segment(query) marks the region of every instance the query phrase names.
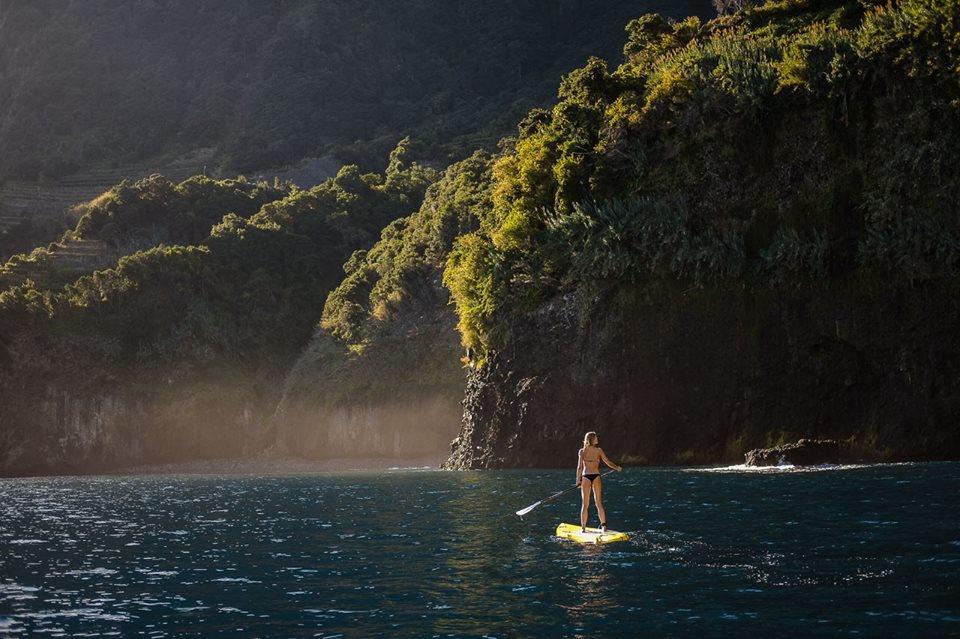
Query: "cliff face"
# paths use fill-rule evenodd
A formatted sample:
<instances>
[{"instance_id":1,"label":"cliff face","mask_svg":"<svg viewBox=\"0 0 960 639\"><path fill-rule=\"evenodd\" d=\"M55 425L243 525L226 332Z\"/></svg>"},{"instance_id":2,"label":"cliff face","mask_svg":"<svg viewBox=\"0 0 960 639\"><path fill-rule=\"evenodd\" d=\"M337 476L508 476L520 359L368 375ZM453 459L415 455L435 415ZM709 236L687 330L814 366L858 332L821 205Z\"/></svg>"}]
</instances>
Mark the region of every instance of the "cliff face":
<instances>
[{"instance_id":1,"label":"cliff face","mask_svg":"<svg viewBox=\"0 0 960 639\"><path fill-rule=\"evenodd\" d=\"M447 169L441 178L429 188L418 212L385 228L378 243L366 251L357 251L344 266L346 278L328 297L321 322L312 341L286 379L284 394L274 419L278 453L303 457L381 456L400 457L443 456L460 425L465 374L460 362L462 351L448 292L442 282L443 264L456 237L476 228L477 212L489 206L490 156L480 151Z\"/></svg>"},{"instance_id":2,"label":"cliff face","mask_svg":"<svg viewBox=\"0 0 960 639\"><path fill-rule=\"evenodd\" d=\"M437 456L446 449L456 433L461 418L459 393L443 393L440 389L396 400L361 401L339 405L288 401L280 415L277 453L298 458L319 459L362 457L409 458Z\"/></svg>"},{"instance_id":3,"label":"cliff face","mask_svg":"<svg viewBox=\"0 0 960 639\"><path fill-rule=\"evenodd\" d=\"M59 289L29 280L0 292L0 474L95 472L123 466L259 455L273 443L269 420L282 394L282 379L308 342L325 297L341 278L343 262L357 249L372 242L384 224L417 206L436 172L414 164L406 171L404 142L392 155L386 175L359 175L356 167L345 167L336 177L307 191L196 177L176 186L159 177L117 187L88 206L73 233L111 235L122 240L155 223L183 241L203 235L200 245L162 245L121 257L114 266L83 277ZM239 199L249 210L234 206Z\"/></svg>"},{"instance_id":4,"label":"cliff face","mask_svg":"<svg viewBox=\"0 0 960 639\"><path fill-rule=\"evenodd\" d=\"M476 468L572 465L584 431L596 430L608 455L625 463L741 463L744 450L804 436L850 439L858 457L868 459L943 458L960 456L960 435L954 418L960 412L959 305L954 287L934 286L890 288L849 281L830 286L785 291L737 289L698 291L665 288L619 289L585 301L572 294L557 299L511 324L509 346L493 355L487 366L469 376L462 429L446 465L452 468Z\"/></svg>"},{"instance_id":5,"label":"cliff face","mask_svg":"<svg viewBox=\"0 0 960 639\"><path fill-rule=\"evenodd\" d=\"M911 0L885 4L829 1L759 3L705 24L645 16L629 24L624 63L613 70L596 58L563 79L555 108L531 114L494 168L493 208L480 214L479 230L456 241L444 275L457 307L464 341L477 356L466 395L464 424L448 464L456 468L572 465L584 431L596 430L612 458L635 463L740 463L746 450L806 437L849 440L852 452L866 459L937 458L960 456L957 301L960 265L957 120L960 3Z\"/></svg>"},{"instance_id":6,"label":"cliff face","mask_svg":"<svg viewBox=\"0 0 960 639\"><path fill-rule=\"evenodd\" d=\"M459 361L460 346L453 313L445 303L446 296L435 275L432 282L390 322L390 332L363 346L351 348L321 330L288 377L284 394L273 420L276 436L275 454L317 459L343 457L385 457L408 458L442 455L457 432L462 414L461 402L465 380Z\"/></svg>"},{"instance_id":7,"label":"cliff face","mask_svg":"<svg viewBox=\"0 0 960 639\"><path fill-rule=\"evenodd\" d=\"M189 390L176 393L149 393L116 387L109 393L84 393L78 389L70 390L51 384L6 401L0 411L0 469L4 475L64 474L99 472L137 464L158 464L193 459L236 457L256 453L266 445L268 433L263 430L265 404L258 404L251 390L240 385L222 384L199 385Z\"/></svg>"}]
</instances>

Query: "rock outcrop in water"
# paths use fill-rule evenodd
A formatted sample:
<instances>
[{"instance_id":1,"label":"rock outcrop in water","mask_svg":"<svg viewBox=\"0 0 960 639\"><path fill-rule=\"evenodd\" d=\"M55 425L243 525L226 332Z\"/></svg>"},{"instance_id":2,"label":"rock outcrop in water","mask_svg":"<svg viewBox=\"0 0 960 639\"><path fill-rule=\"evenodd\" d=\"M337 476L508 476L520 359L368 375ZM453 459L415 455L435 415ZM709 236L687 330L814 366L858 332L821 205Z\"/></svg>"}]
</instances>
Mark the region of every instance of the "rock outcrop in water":
<instances>
[{"instance_id":1,"label":"rock outcrop in water","mask_svg":"<svg viewBox=\"0 0 960 639\"><path fill-rule=\"evenodd\" d=\"M748 451L745 455L745 465L750 466L760 467L767 466L790 465L799 466L847 463L853 460L846 442L828 439L820 440L802 439L794 443L767 448L760 448Z\"/></svg>"}]
</instances>

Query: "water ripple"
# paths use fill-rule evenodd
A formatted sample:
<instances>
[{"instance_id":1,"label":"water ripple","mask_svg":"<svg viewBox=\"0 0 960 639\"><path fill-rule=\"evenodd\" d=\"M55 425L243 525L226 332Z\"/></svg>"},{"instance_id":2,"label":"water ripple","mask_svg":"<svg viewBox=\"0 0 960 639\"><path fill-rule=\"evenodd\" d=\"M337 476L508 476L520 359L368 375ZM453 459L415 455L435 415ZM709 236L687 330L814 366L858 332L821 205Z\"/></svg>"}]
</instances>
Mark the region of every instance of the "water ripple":
<instances>
[{"instance_id":1,"label":"water ripple","mask_svg":"<svg viewBox=\"0 0 960 639\"><path fill-rule=\"evenodd\" d=\"M884 634L923 636L955 634L960 613L960 464L918 464L751 471L736 468L630 470L604 481L609 522L631 534L630 543L588 548L553 538L556 522L577 520L577 497L546 504L521 521L512 512L566 484L567 471L525 471L450 473L397 472L283 477L113 477L0 480L0 636L310 636L602 636L615 629L618 635L712 635L789 632L826 636Z\"/></svg>"}]
</instances>

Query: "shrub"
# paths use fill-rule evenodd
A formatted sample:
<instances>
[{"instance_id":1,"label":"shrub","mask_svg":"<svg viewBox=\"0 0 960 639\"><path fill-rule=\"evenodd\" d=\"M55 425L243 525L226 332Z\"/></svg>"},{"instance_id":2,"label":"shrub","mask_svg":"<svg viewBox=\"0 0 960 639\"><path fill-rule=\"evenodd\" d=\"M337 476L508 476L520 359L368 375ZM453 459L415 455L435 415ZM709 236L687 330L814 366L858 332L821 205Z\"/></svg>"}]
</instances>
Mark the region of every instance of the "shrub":
<instances>
[{"instance_id":1,"label":"shrub","mask_svg":"<svg viewBox=\"0 0 960 639\"><path fill-rule=\"evenodd\" d=\"M770 246L760 254L760 267L763 274L772 284L781 285L798 282L807 279L819 279L827 276L827 268L828 243L825 235L816 230L813 231L809 240L803 240L795 229L781 227L777 232Z\"/></svg>"},{"instance_id":2,"label":"shrub","mask_svg":"<svg viewBox=\"0 0 960 639\"><path fill-rule=\"evenodd\" d=\"M501 305L506 303L506 281L503 259L486 236L478 233L471 233L461 237L455 242L448 259L443 278L444 283L450 291L458 313L459 320L458 325L464 345L482 357L495 342L497 313Z\"/></svg>"},{"instance_id":3,"label":"shrub","mask_svg":"<svg viewBox=\"0 0 960 639\"><path fill-rule=\"evenodd\" d=\"M843 70L849 66L849 60L853 53L853 38L850 32L819 21L790 41L783 51L781 60L776 64L778 75L778 90L801 89L808 93L823 94L835 85L841 86L847 79Z\"/></svg>"},{"instance_id":4,"label":"shrub","mask_svg":"<svg viewBox=\"0 0 960 639\"><path fill-rule=\"evenodd\" d=\"M591 202L578 204L570 214L555 213L547 218L548 237L544 241L545 250L555 254L569 256L570 264L565 279L569 282L596 280L621 280L632 281L656 275L666 275L690 280L698 286L738 275L743 267L744 253L741 239L736 234L709 229L698 232L692 230L688 207L680 198L662 199L637 198L629 200L615 200L598 204Z\"/></svg>"},{"instance_id":5,"label":"shrub","mask_svg":"<svg viewBox=\"0 0 960 639\"><path fill-rule=\"evenodd\" d=\"M960 228L940 218L930 217L915 217L903 215L885 221L875 220L867 227L865 236L858 246L858 260L861 265L901 274L913 280L937 276L955 276L960 274Z\"/></svg>"},{"instance_id":6,"label":"shrub","mask_svg":"<svg viewBox=\"0 0 960 639\"><path fill-rule=\"evenodd\" d=\"M490 208L490 173L492 160L487 153L478 152L467 159L448 168L440 180L431 185L418 212L388 225L383 231L378 242L369 250L355 252L344 267L348 277L327 297L320 326L342 340L355 344L374 337L408 298L434 288L433 280L443 265L456 238L477 228L481 212Z\"/></svg>"},{"instance_id":7,"label":"shrub","mask_svg":"<svg viewBox=\"0 0 960 639\"><path fill-rule=\"evenodd\" d=\"M779 56L778 48L773 40L743 33L729 31L712 38L704 48L704 57L714 63L710 76L712 83L723 93L731 98L739 111L744 112L754 111L763 107L776 88L778 77L774 62Z\"/></svg>"}]
</instances>

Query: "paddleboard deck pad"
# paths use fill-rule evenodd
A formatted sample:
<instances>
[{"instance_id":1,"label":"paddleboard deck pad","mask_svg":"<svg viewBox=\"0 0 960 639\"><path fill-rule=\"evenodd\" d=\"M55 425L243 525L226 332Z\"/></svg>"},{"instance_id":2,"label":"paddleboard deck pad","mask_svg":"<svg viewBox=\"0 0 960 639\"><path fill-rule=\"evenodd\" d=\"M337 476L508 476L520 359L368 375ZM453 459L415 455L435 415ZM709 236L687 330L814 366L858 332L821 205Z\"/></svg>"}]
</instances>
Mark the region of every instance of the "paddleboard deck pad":
<instances>
[{"instance_id":1,"label":"paddleboard deck pad","mask_svg":"<svg viewBox=\"0 0 960 639\"><path fill-rule=\"evenodd\" d=\"M626 541L630 538L626 533L609 530L605 532L597 528L586 528L586 532L582 532L580 526L566 523L560 523L555 531L558 538L567 539L581 543L591 543L596 544L609 543L621 541Z\"/></svg>"}]
</instances>

